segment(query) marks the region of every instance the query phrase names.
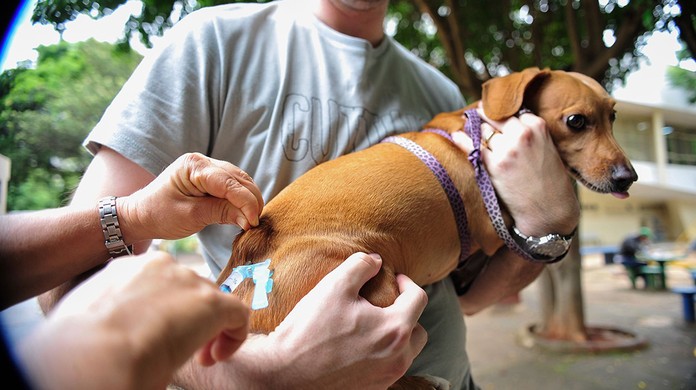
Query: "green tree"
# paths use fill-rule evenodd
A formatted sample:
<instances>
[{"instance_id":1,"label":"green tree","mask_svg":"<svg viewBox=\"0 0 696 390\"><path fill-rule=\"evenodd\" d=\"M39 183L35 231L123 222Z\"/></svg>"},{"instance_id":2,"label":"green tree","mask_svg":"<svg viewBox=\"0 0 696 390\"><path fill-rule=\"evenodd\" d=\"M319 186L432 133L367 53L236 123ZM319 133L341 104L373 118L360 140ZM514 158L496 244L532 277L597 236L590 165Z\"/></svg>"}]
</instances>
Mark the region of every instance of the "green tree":
<instances>
[{"instance_id":1,"label":"green tree","mask_svg":"<svg viewBox=\"0 0 696 390\"><path fill-rule=\"evenodd\" d=\"M613 0L490 0L485 3L461 0L399 0L396 4L411 3L417 5L417 10L400 14L411 21L422 20L425 14L436 27L436 32L447 59L447 71L467 97L479 98L481 84L490 78L505 74L510 70L519 70L532 66L575 71L588 75L610 87L615 80L623 80L628 73L636 68L639 55L638 50L645 42L646 34L656 30L674 29L676 16L683 17L685 12L690 12L692 23L677 29L690 28L679 36L690 41L695 25L693 7L683 8L684 0L630 0L622 2ZM401 28L396 35L413 33L413 29Z\"/></svg>"},{"instance_id":2,"label":"green tree","mask_svg":"<svg viewBox=\"0 0 696 390\"><path fill-rule=\"evenodd\" d=\"M439 68L459 85L463 94L470 99L479 99L481 83L493 77L532 66L576 71L591 76L609 87L635 69L639 55L637 49L643 45L647 34L656 30L677 29L692 58L696 52L696 17L693 0L490 0L485 2L468 0L392 0L388 25L396 39ZM137 31L145 44L150 44L150 36L159 35L182 17L198 8L224 3L233 3L237 0L207 0L189 1L167 0L141 0L142 8L140 15L132 18L124 29L124 43ZM61 32L65 27L65 23L82 13L98 18L130 0L87 0L79 2L67 0L40 0L35 8L32 21L52 25Z\"/></svg>"},{"instance_id":3,"label":"green tree","mask_svg":"<svg viewBox=\"0 0 696 390\"><path fill-rule=\"evenodd\" d=\"M12 169L8 192L8 210L38 209L60 206L75 186L91 158L81 145L82 140L97 122L105 109L140 60L140 55L134 52L117 50L110 44L89 40L75 44L63 42L56 45L39 47L36 68L21 67L3 72L0 76L0 153L12 158Z\"/></svg>"},{"instance_id":4,"label":"green tree","mask_svg":"<svg viewBox=\"0 0 696 390\"><path fill-rule=\"evenodd\" d=\"M688 96L689 103L696 103L696 72L688 70L678 66L672 66L667 69L667 78L672 86L685 90ZM685 51L683 51L678 54L679 59L683 60L689 58Z\"/></svg>"}]
</instances>

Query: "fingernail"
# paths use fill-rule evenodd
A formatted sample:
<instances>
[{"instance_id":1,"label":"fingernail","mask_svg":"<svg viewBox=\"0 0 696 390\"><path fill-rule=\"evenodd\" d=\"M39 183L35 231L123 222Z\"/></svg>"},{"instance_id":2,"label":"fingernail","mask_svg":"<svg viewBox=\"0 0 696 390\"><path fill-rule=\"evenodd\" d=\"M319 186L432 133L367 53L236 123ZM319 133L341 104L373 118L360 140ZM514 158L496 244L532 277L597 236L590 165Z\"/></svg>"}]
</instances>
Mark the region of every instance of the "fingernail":
<instances>
[{"instance_id":1,"label":"fingernail","mask_svg":"<svg viewBox=\"0 0 696 390\"><path fill-rule=\"evenodd\" d=\"M247 230L247 226L246 223L247 223L246 219L242 217L238 217L236 221L236 223L241 229L246 230Z\"/></svg>"},{"instance_id":2,"label":"fingernail","mask_svg":"<svg viewBox=\"0 0 696 390\"><path fill-rule=\"evenodd\" d=\"M376 261L380 261L380 262L382 261L382 257L378 254L374 253L372 253L368 255L370 256Z\"/></svg>"}]
</instances>

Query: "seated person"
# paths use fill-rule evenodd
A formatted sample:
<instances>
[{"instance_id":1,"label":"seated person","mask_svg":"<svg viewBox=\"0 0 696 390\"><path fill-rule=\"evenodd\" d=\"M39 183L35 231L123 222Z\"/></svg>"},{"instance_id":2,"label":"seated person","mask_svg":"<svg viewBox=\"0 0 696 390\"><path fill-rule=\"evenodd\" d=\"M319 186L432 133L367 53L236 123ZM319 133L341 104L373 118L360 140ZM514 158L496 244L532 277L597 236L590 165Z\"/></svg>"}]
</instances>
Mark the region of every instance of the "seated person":
<instances>
[{"instance_id":1,"label":"seated person","mask_svg":"<svg viewBox=\"0 0 696 390\"><path fill-rule=\"evenodd\" d=\"M636 268L647 265L648 264L637 259L637 255L644 250L649 243L652 235L651 230L646 227L640 229L639 234L631 235L625 238L620 247L619 254L621 259L621 263L627 267Z\"/></svg>"},{"instance_id":2,"label":"seated person","mask_svg":"<svg viewBox=\"0 0 696 390\"><path fill-rule=\"evenodd\" d=\"M637 255L644 250L645 246L649 244L652 234L649 228L644 227L640 229L639 234L634 234L627 237L623 240L618 253L614 261L623 265L626 269L633 288L636 289L636 278L641 277L643 278L645 283L648 283L642 271L642 267L648 264L638 259Z\"/></svg>"}]
</instances>

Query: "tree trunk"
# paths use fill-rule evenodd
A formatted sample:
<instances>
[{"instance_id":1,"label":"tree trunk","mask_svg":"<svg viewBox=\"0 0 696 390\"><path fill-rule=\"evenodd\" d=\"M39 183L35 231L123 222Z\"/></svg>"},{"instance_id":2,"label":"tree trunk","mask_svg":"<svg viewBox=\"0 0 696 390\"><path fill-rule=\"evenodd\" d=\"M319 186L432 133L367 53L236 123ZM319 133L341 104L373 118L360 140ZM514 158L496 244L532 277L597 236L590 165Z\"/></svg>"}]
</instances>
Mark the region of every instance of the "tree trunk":
<instances>
[{"instance_id":1,"label":"tree trunk","mask_svg":"<svg viewBox=\"0 0 696 390\"><path fill-rule=\"evenodd\" d=\"M547 266L540 278L542 314L542 323L538 331L539 336L549 339L574 341L579 342L587 341L588 337L585 325L583 300L581 284L581 259L578 232L565 259L558 263Z\"/></svg>"}]
</instances>

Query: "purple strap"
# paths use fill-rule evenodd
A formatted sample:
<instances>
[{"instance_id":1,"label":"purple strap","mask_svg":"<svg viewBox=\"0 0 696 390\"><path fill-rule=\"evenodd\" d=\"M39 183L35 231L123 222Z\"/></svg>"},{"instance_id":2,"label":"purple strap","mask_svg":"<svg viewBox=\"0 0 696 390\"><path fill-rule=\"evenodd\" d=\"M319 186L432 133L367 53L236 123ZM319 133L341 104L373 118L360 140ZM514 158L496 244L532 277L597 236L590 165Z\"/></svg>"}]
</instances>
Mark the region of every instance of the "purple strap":
<instances>
[{"instance_id":1,"label":"purple strap","mask_svg":"<svg viewBox=\"0 0 696 390\"><path fill-rule=\"evenodd\" d=\"M508 248L528 261L540 263L551 263L559 260L563 257L556 259L551 259L548 261L535 259L532 257L517 244L510 234L505 224L494 189L489 176L485 168L481 162L481 119L475 109L464 112L467 119L464 130L466 131L472 140L474 149L470 154L468 158L474 167L476 179L479 188L486 208L492 223L498 235L504 242Z\"/></svg>"},{"instance_id":2,"label":"purple strap","mask_svg":"<svg viewBox=\"0 0 696 390\"><path fill-rule=\"evenodd\" d=\"M464 129L472 140L474 148L468 157L474 168L476 180L484 202L489 217L498 235L508 248L528 261L539 263L552 263L562 259L539 260L532 257L517 244L510 234L505 224L495 191L487 171L481 161L481 119L476 110L472 109L463 113L467 118ZM455 216L461 244L460 264L465 260L470 250L468 224L463 202L459 193L445 169L435 157L413 141L397 136L386 137L382 142L390 142L401 146L410 151L429 167L440 183L446 193ZM443 130L434 128L429 128L422 131L438 134L451 141L451 135Z\"/></svg>"},{"instance_id":3,"label":"purple strap","mask_svg":"<svg viewBox=\"0 0 696 390\"><path fill-rule=\"evenodd\" d=\"M431 171L438 180L449 200L456 222L459 235L461 248L459 262L461 263L468 257L470 249L470 244L467 219L463 201L453 182L442 165L433 155L416 143L406 138L398 136L392 136L384 139L382 142L389 142L400 146L408 150L421 160ZM441 130L434 129L433 132L442 133L449 138L449 134Z\"/></svg>"}]
</instances>

